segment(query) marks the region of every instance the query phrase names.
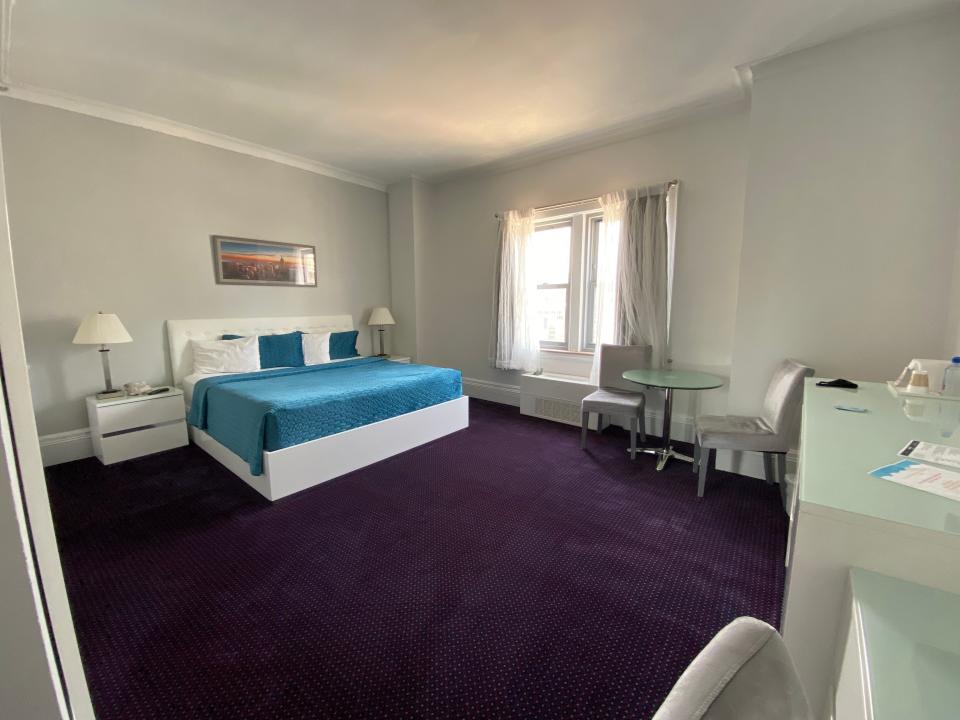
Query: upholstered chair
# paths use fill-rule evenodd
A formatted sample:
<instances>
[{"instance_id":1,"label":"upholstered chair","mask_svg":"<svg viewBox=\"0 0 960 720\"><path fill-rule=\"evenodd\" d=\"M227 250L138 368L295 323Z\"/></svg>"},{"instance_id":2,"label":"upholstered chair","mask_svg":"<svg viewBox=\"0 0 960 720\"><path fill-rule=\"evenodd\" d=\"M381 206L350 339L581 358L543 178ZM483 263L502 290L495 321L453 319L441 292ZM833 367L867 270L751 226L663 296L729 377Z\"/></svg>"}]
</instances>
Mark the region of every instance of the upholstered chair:
<instances>
[{"instance_id":1,"label":"upholstered chair","mask_svg":"<svg viewBox=\"0 0 960 720\"><path fill-rule=\"evenodd\" d=\"M654 720L812 720L813 716L794 665L779 634L769 625L752 617L739 617L721 630L707 645L683 673L655 715Z\"/></svg>"},{"instance_id":2,"label":"upholstered chair","mask_svg":"<svg viewBox=\"0 0 960 720\"><path fill-rule=\"evenodd\" d=\"M645 428L645 394L636 390L637 385L623 379L622 375L625 370L649 368L651 357L651 346L626 346L602 344L600 349L598 389L582 400L581 409L582 426L581 433L581 447L585 450L590 413L597 413L597 431L602 432L603 415L623 416L630 419L630 450L632 460L636 457L638 432L642 443L646 441Z\"/></svg>"},{"instance_id":3,"label":"upholstered chair","mask_svg":"<svg viewBox=\"0 0 960 720\"><path fill-rule=\"evenodd\" d=\"M802 400L804 378L814 375L813 369L797 361L787 359L778 365L767 389L761 415L757 417L733 416L699 416L695 424L694 471L699 473L698 496L703 497L711 450L722 449L759 452L763 453L766 482L785 481L785 457L798 433Z\"/></svg>"}]
</instances>

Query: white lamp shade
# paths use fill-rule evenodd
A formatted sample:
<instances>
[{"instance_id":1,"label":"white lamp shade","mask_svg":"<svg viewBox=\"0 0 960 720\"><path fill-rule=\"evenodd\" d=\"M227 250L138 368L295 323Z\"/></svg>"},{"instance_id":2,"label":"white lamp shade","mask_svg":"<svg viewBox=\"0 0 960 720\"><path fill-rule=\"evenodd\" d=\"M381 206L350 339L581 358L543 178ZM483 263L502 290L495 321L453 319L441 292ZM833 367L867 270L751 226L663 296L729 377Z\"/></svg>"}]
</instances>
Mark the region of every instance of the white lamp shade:
<instances>
[{"instance_id":1,"label":"white lamp shade","mask_svg":"<svg viewBox=\"0 0 960 720\"><path fill-rule=\"evenodd\" d=\"M377 307L372 310L370 317L367 324L373 326L380 325L396 325L395 321L390 311L387 307Z\"/></svg>"},{"instance_id":2,"label":"white lamp shade","mask_svg":"<svg viewBox=\"0 0 960 720\"><path fill-rule=\"evenodd\" d=\"M126 330L116 314L95 313L85 317L73 338L73 344L111 344L132 342L132 338Z\"/></svg>"}]
</instances>

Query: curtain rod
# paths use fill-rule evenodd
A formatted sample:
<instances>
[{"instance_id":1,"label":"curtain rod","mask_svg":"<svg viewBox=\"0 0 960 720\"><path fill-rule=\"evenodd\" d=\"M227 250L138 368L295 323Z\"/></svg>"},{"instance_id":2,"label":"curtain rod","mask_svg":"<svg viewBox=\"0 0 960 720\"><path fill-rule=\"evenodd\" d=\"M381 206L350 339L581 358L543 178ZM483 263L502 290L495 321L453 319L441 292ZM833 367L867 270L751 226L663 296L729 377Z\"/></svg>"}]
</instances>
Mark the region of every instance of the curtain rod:
<instances>
[{"instance_id":1,"label":"curtain rod","mask_svg":"<svg viewBox=\"0 0 960 720\"><path fill-rule=\"evenodd\" d=\"M534 212L541 212L549 210L561 209L561 208L579 205L591 201L597 200L599 196L586 198L543 206L534 208ZM679 184L677 178L661 184L665 184L668 188ZM498 213L494 213L494 218L499 220L502 216ZM654 187L657 185L645 186L648 187Z\"/></svg>"}]
</instances>

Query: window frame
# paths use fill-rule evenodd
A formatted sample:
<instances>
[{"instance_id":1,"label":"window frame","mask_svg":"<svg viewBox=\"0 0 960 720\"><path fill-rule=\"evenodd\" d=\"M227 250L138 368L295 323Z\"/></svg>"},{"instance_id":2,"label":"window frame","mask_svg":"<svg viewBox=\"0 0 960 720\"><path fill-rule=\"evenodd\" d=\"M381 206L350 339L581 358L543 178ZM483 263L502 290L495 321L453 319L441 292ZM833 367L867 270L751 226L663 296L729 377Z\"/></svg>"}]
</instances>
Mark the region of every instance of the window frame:
<instances>
[{"instance_id":1,"label":"window frame","mask_svg":"<svg viewBox=\"0 0 960 720\"><path fill-rule=\"evenodd\" d=\"M570 243L569 274L567 284L538 284L538 289L567 288L565 342L540 340L541 351L586 354L593 354L593 344L585 345L585 327L587 323L585 305L587 299L585 294L589 289L584 273L591 265L595 271L596 243L591 243L589 236L594 221L603 217L598 201L588 201L547 211L538 211L535 221L535 230L561 226L571 226Z\"/></svg>"},{"instance_id":2,"label":"window frame","mask_svg":"<svg viewBox=\"0 0 960 720\"><path fill-rule=\"evenodd\" d=\"M581 322L579 344L579 351L593 353L597 345L589 336L593 330L593 317L595 310L596 289L597 281L597 259L600 236L603 218L602 212L591 212L584 215L585 235L583 250L583 282L581 302Z\"/></svg>"},{"instance_id":3,"label":"window frame","mask_svg":"<svg viewBox=\"0 0 960 720\"><path fill-rule=\"evenodd\" d=\"M570 340L570 317L572 302L572 290L574 273L572 259L575 243L575 230L571 218L555 218L535 223L535 232L560 227L570 227L570 261L568 265L568 275L566 283L538 283L537 290L552 289L563 289L565 293L565 319L564 328L565 336L563 341L540 340L541 349L563 350L568 348Z\"/></svg>"}]
</instances>

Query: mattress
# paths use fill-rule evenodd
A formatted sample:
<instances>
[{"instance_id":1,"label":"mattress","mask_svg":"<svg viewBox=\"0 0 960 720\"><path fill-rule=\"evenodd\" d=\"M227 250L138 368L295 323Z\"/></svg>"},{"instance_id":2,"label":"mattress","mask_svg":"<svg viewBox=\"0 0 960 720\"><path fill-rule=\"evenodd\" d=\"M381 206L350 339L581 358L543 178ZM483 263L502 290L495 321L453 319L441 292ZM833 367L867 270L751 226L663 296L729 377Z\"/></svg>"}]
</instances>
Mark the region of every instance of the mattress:
<instances>
[{"instance_id":1,"label":"mattress","mask_svg":"<svg viewBox=\"0 0 960 720\"><path fill-rule=\"evenodd\" d=\"M314 366L268 370L261 372L200 377L194 380L191 389L189 421L246 461L253 476L262 474L263 452L278 450L462 397L461 371L424 365L397 363L376 356Z\"/></svg>"}]
</instances>

